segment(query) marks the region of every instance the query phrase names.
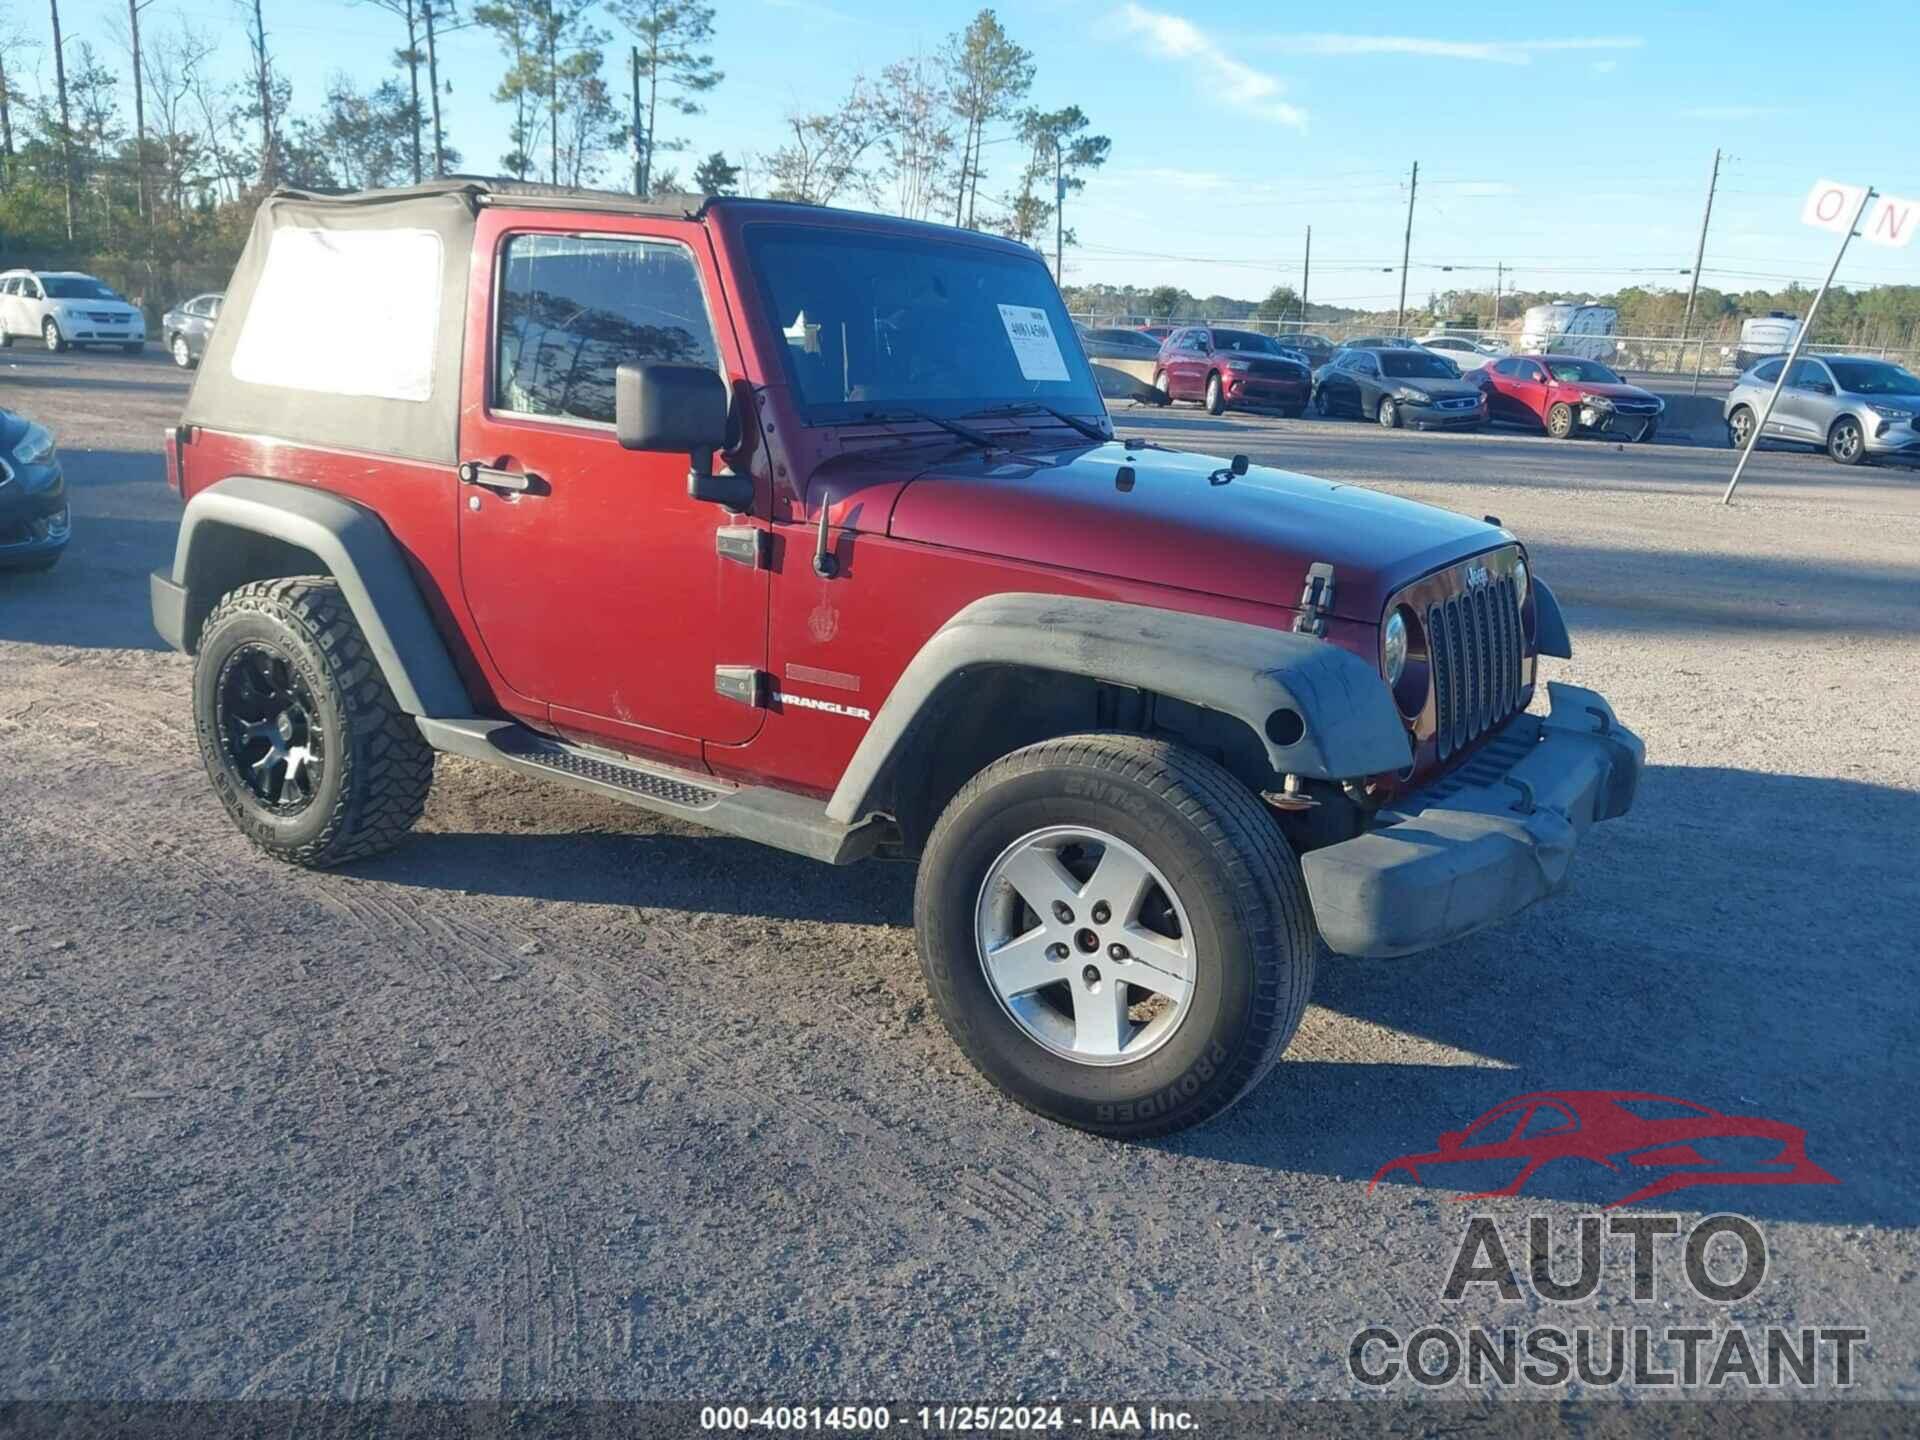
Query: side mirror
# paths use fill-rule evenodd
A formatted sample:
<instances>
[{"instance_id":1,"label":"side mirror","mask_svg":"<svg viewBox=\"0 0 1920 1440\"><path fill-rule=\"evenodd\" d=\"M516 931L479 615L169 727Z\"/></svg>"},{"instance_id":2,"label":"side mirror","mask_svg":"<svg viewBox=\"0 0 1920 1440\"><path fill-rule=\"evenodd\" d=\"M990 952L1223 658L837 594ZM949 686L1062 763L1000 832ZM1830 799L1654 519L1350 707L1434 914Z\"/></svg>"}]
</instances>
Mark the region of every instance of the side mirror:
<instances>
[{"instance_id":1,"label":"side mirror","mask_svg":"<svg viewBox=\"0 0 1920 1440\"><path fill-rule=\"evenodd\" d=\"M1833 385L1824 381L1810 381L1806 387L1811 392L1826 396L1831 396L1835 394L1835 389Z\"/></svg>"},{"instance_id":2,"label":"side mirror","mask_svg":"<svg viewBox=\"0 0 1920 1440\"><path fill-rule=\"evenodd\" d=\"M712 455L729 445L731 395L725 380L711 368L662 362L618 365L615 375L615 426L618 443L625 449L655 453L684 453L689 456L688 493L692 498L721 504L732 510L743 511L751 507L753 488L750 476L713 473Z\"/></svg>"},{"instance_id":3,"label":"side mirror","mask_svg":"<svg viewBox=\"0 0 1920 1440\"><path fill-rule=\"evenodd\" d=\"M1439 1148L1443 1151L1452 1151L1458 1149L1464 1136L1464 1132L1458 1131L1442 1132L1439 1138Z\"/></svg>"}]
</instances>

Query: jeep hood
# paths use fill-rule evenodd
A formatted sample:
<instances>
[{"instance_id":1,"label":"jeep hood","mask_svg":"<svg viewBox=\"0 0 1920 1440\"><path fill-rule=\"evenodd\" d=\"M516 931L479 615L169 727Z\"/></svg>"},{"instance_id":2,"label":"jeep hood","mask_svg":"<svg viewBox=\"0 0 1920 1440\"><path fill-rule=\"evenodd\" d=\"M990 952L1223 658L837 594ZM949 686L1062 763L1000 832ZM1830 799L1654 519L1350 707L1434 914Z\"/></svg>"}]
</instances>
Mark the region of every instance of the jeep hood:
<instances>
[{"instance_id":1,"label":"jeep hood","mask_svg":"<svg viewBox=\"0 0 1920 1440\"><path fill-rule=\"evenodd\" d=\"M1048 453L977 452L950 456L924 469L897 494L887 532L898 539L1268 604L1298 606L1308 566L1325 561L1335 569L1334 615L1377 624L1388 596L1421 575L1512 541L1509 534L1486 522L1355 486L1261 466L1231 477L1225 459L1109 443ZM1123 484L1122 467L1133 471L1131 486Z\"/></svg>"}]
</instances>

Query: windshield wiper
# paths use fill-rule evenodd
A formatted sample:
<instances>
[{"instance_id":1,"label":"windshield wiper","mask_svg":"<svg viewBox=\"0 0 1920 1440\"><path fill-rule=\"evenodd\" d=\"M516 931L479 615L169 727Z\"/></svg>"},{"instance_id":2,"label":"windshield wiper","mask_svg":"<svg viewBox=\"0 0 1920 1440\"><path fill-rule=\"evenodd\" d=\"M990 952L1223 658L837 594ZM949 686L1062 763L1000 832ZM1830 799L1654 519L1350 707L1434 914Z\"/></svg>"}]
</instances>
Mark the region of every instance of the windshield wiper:
<instances>
[{"instance_id":1,"label":"windshield wiper","mask_svg":"<svg viewBox=\"0 0 1920 1440\"><path fill-rule=\"evenodd\" d=\"M985 432L943 417L912 408L896 408L889 410L870 410L860 415L862 420L881 423L903 420L914 420L932 424L961 438L971 444L986 449L1002 449L1000 442Z\"/></svg>"},{"instance_id":2,"label":"windshield wiper","mask_svg":"<svg viewBox=\"0 0 1920 1440\"><path fill-rule=\"evenodd\" d=\"M1030 413L1044 413L1052 418L1073 428L1089 439L1104 442L1111 437L1095 423L1039 402L1021 402L1012 404L969 412L970 419L1004 415L1008 416Z\"/></svg>"}]
</instances>

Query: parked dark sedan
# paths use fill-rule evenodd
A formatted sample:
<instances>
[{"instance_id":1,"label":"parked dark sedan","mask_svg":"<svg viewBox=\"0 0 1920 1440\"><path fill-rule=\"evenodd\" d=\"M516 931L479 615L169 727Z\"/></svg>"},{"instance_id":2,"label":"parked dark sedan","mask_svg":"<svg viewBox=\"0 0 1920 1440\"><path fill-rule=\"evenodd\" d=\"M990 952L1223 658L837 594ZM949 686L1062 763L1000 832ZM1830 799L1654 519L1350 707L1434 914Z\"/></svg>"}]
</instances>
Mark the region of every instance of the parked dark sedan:
<instances>
[{"instance_id":1,"label":"parked dark sedan","mask_svg":"<svg viewBox=\"0 0 1920 1440\"><path fill-rule=\"evenodd\" d=\"M1141 330L1123 328L1089 327L1079 329L1084 351L1090 359L1117 359L1151 361L1157 357L1161 343Z\"/></svg>"},{"instance_id":2,"label":"parked dark sedan","mask_svg":"<svg viewBox=\"0 0 1920 1440\"><path fill-rule=\"evenodd\" d=\"M1276 343L1282 348L1302 355L1308 362L1310 367L1316 369L1328 362L1337 348L1332 341L1321 335L1302 332L1293 332L1276 336Z\"/></svg>"},{"instance_id":3,"label":"parked dark sedan","mask_svg":"<svg viewBox=\"0 0 1920 1440\"><path fill-rule=\"evenodd\" d=\"M0 410L0 570L45 570L54 565L69 542L71 531L70 515L54 435L43 426L13 412Z\"/></svg>"},{"instance_id":4,"label":"parked dark sedan","mask_svg":"<svg viewBox=\"0 0 1920 1440\"><path fill-rule=\"evenodd\" d=\"M1319 415L1350 414L1375 420L1384 427L1449 428L1478 429L1488 422L1486 398L1475 384L1462 378L1449 360L1425 350L1393 348L1365 349L1344 348L1315 375L1314 402Z\"/></svg>"},{"instance_id":5,"label":"parked dark sedan","mask_svg":"<svg viewBox=\"0 0 1920 1440\"><path fill-rule=\"evenodd\" d=\"M161 335L176 364L182 368L192 368L198 365L219 314L225 296L217 292L194 297L169 310L162 318Z\"/></svg>"}]
</instances>

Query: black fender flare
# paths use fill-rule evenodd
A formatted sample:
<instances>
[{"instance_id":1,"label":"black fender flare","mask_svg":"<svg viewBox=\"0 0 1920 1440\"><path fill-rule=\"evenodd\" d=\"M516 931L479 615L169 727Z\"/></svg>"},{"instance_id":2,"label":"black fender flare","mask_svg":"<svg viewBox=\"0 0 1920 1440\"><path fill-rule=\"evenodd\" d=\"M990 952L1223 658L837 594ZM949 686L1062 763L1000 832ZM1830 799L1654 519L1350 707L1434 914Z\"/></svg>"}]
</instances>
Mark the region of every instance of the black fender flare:
<instances>
[{"instance_id":1,"label":"black fender flare","mask_svg":"<svg viewBox=\"0 0 1920 1440\"><path fill-rule=\"evenodd\" d=\"M1256 735L1275 774L1340 780L1403 770L1413 759L1404 723L1380 674L1360 658L1316 637L1207 616L1105 600L1008 592L975 600L944 623L909 663L873 720L826 808L829 819L848 824L867 814L891 758L902 749L922 709L945 682L971 668L1006 665L1062 673L1146 690L1238 718Z\"/></svg>"},{"instance_id":2,"label":"black fender flare","mask_svg":"<svg viewBox=\"0 0 1920 1440\"><path fill-rule=\"evenodd\" d=\"M401 708L414 716L457 717L472 713L466 689L403 554L384 522L372 511L340 497L305 486L252 476L226 477L194 495L184 509L169 585L178 597L176 632L164 635L179 648L192 653L206 615L235 584L236 572L226 543L235 531L277 541L313 553L340 587ZM266 577L246 574L242 567L237 584ZM155 576L156 597L163 577Z\"/></svg>"}]
</instances>

